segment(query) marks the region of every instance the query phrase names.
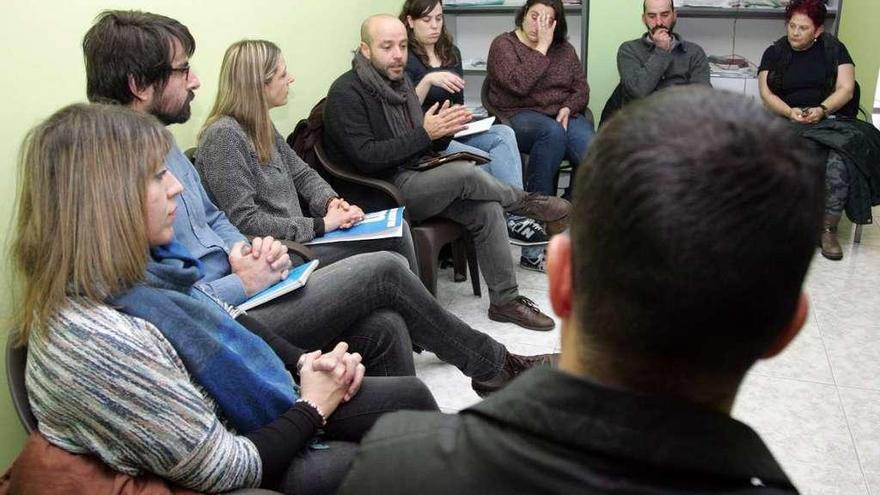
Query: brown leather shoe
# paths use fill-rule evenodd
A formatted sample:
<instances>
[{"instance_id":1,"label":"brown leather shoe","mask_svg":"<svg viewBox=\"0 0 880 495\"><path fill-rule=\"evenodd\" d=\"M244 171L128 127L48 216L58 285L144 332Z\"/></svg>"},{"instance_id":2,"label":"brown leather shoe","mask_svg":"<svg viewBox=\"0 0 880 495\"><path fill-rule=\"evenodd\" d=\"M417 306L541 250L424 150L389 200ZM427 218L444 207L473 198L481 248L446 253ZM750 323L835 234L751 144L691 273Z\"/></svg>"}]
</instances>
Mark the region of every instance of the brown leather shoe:
<instances>
[{"instance_id":1,"label":"brown leather shoe","mask_svg":"<svg viewBox=\"0 0 880 495\"><path fill-rule=\"evenodd\" d=\"M570 217L567 216L563 218L555 221L550 222L546 222L545 227L546 234L550 237L559 234L563 232L569 227L569 223Z\"/></svg>"},{"instance_id":2,"label":"brown leather shoe","mask_svg":"<svg viewBox=\"0 0 880 495\"><path fill-rule=\"evenodd\" d=\"M555 326L555 322L548 316L540 311L540 310L534 302L525 296L518 296L511 301L501 305L490 305L488 312L488 316L490 320L502 322L509 322L531 330L544 331L552 330Z\"/></svg>"},{"instance_id":3,"label":"brown leather shoe","mask_svg":"<svg viewBox=\"0 0 880 495\"><path fill-rule=\"evenodd\" d=\"M828 259L833 260L840 260L843 256L842 248L837 237L837 228L841 215L830 215L826 214L824 218L823 228L821 236L821 254Z\"/></svg>"},{"instance_id":4,"label":"brown leather shoe","mask_svg":"<svg viewBox=\"0 0 880 495\"><path fill-rule=\"evenodd\" d=\"M482 381L472 380L472 388L480 397L484 397L504 387L517 376L524 371L532 367L545 366L557 367L559 357L559 353L528 356L524 356L508 353L505 359L505 363L500 373L490 380Z\"/></svg>"},{"instance_id":5,"label":"brown leather shoe","mask_svg":"<svg viewBox=\"0 0 880 495\"><path fill-rule=\"evenodd\" d=\"M508 212L512 214L525 216L543 222L554 222L565 218L569 216L571 209L571 204L566 200L555 196L551 196L535 193L526 193L521 202Z\"/></svg>"}]
</instances>

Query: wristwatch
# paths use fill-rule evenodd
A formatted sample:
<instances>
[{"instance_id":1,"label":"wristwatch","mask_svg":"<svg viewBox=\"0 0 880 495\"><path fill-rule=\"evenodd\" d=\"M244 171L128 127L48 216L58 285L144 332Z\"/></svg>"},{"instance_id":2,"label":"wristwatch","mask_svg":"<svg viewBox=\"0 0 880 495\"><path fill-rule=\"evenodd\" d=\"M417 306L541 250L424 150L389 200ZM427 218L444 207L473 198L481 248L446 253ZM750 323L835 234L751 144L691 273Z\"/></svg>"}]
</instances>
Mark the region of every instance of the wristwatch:
<instances>
[{"instance_id":1,"label":"wristwatch","mask_svg":"<svg viewBox=\"0 0 880 495\"><path fill-rule=\"evenodd\" d=\"M828 117L829 113L828 107L821 103L817 106L822 109L823 113L823 118Z\"/></svg>"}]
</instances>

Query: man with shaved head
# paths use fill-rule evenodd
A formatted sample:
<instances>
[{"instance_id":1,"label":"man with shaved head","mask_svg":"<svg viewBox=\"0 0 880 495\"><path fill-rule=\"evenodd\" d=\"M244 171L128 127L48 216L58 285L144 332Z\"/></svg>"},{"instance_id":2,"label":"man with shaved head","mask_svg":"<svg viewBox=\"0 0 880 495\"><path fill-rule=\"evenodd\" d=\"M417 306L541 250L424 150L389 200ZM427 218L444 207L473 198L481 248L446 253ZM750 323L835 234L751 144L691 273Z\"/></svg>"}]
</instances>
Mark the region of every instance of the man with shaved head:
<instances>
[{"instance_id":1,"label":"man with shaved head","mask_svg":"<svg viewBox=\"0 0 880 495\"><path fill-rule=\"evenodd\" d=\"M705 53L699 45L682 39L674 30L677 18L673 0L644 0L642 20L648 31L640 38L625 42L620 46L617 59L620 83L602 113L602 122L606 121L616 110L633 100L644 97L658 90L675 85L696 84L710 86L710 71Z\"/></svg>"},{"instance_id":2,"label":"man with shaved head","mask_svg":"<svg viewBox=\"0 0 880 495\"><path fill-rule=\"evenodd\" d=\"M468 160L453 162L428 170L418 171L412 169L420 160L436 151L445 150L454 134L462 129L471 116L465 107L435 104L424 114L412 84L405 74L408 42L406 29L398 19L389 15L375 15L365 20L361 29L361 43L355 53L352 69L338 78L330 88L324 113L324 147L331 161L352 165L363 173L393 182L402 191L411 220L418 222L434 216L446 217L465 226L472 235L478 254L480 267L489 289L489 318L496 321L510 322L531 330L552 330L555 325L552 319L540 311L533 301L519 294L509 245L504 211L546 222L566 223L571 204L559 198L527 193L500 182Z\"/></svg>"}]
</instances>

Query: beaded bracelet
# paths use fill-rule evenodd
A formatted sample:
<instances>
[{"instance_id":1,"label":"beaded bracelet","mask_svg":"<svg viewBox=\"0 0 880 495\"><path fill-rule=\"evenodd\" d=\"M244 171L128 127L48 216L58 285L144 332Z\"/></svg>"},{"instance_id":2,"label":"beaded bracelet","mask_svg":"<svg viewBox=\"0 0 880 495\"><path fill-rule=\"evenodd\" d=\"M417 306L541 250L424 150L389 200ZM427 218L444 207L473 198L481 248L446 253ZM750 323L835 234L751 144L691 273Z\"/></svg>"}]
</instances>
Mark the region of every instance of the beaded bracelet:
<instances>
[{"instance_id":1,"label":"beaded bracelet","mask_svg":"<svg viewBox=\"0 0 880 495\"><path fill-rule=\"evenodd\" d=\"M296 403L303 403L311 408L320 416L321 420L321 427L326 426L327 420L325 415L321 409L313 402L306 399L301 398L297 400L296 399Z\"/></svg>"}]
</instances>

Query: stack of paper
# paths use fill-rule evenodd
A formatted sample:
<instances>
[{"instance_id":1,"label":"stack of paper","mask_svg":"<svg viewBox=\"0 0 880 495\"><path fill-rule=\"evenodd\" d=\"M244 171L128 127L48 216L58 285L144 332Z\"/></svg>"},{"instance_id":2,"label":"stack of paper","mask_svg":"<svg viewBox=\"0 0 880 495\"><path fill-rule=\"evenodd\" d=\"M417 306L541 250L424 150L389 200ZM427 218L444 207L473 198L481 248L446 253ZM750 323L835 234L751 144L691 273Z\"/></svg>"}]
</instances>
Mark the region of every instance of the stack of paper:
<instances>
[{"instance_id":1,"label":"stack of paper","mask_svg":"<svg viewBox=\"0 0 880 495\"><path fill-rule=\"evenodd\" d=\"M326 233L321 236L303 244L307 245L313 245L337 242L342 242L388 238L402 236L403 215L404 207L399 207L366 214L363 220L348 229L339 229Z\"/></svg>"},{"instance_id":2,"label":"stack of paper","mask_svg":"<svg viewBox=\"0 0 880 495\"><path fill-rule=\"evenodd\" d=\"M285 279L256 294L238 306L238 308L245 311L251 309L297 289L305 285L309 277L319 264L319 260L314 260L307 263L304 263L290 270L288 277Z\"/></svg>"}]
</instances>

